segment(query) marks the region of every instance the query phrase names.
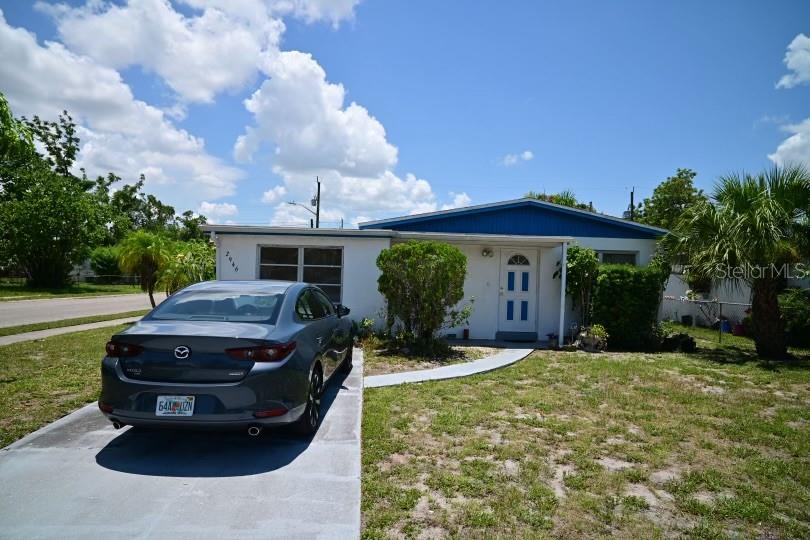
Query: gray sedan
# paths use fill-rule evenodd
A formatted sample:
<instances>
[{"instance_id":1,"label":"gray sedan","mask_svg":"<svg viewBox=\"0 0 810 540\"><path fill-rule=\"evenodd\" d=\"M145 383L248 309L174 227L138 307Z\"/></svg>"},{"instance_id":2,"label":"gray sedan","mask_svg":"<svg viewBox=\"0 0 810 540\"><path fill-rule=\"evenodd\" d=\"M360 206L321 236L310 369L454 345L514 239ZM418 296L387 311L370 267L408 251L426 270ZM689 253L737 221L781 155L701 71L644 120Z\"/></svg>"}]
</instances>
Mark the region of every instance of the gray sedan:
<instances>
[{"instance_id":1,"label":"gray sedan","mask_svg":"<svg viewBox=\"0 0 810 540\"><path fill-rule=\"evenodd\" d=\"M315 433L320 421L320 399L325 386L337 370L351 370L353 334L348 308L331 302L322 290L309 284L272 281L215 281L195 284L175 293L137 323L112 337L102 363L102 389L98 406L117 428L125 425L154 426L240 427L257 436L265 426L292 424L304 435Z\"/></svg>"}]
</instances>

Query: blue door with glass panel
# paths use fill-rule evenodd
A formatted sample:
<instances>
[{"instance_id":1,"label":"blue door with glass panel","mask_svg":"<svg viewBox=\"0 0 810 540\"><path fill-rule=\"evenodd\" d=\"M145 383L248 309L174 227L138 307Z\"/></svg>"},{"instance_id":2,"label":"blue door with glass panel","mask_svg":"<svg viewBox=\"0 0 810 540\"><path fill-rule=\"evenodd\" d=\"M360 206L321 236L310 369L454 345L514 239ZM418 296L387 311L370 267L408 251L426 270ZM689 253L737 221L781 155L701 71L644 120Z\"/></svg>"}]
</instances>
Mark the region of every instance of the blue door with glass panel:
<instances>
[{"instance_id":1,"label":"blue door with glass panel","mask_svg":"<svg viewBox=\"0 0 810 540\"><path fill-rule=\"evenodd\" d=\"M501 280L499 292L499 331L535 331L536 307L537 251L531 250L501 250Z\"/></svg>"}]
</instances>

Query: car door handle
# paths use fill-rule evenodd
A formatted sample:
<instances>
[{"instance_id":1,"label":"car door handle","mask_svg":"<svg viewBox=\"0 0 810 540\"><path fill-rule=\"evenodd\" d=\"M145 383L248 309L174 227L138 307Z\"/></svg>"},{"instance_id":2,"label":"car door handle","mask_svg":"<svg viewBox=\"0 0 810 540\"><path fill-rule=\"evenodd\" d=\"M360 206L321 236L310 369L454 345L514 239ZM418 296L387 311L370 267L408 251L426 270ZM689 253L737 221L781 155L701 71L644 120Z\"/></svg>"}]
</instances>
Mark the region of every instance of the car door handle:
<instances>
[{"instance_id":1,"label":"car door handle","mask_svg":"<svg viewBox=\"0 0 810 540\"><path fill-rule=\"evenodd\" d=\"M316 337L316 342L320 345L324 344L323 343L324 337L320 336L318 337Z\"/></svg>"}]
</instances>

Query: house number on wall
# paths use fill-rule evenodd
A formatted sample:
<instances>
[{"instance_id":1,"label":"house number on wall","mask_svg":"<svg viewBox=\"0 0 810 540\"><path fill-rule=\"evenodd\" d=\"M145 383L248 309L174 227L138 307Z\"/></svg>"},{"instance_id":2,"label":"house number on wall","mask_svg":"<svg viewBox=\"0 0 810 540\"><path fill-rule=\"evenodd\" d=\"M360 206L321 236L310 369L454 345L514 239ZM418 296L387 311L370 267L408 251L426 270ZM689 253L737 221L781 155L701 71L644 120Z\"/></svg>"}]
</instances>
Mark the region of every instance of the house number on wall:
<instances>
[{"instance_id":1,"label":"house number on wall","mask_svg":"<svg viewBox=\"0 0 810 540\"><path fill-rule=\"evenodd\" d=\"M231 265L234 270L234 271L238 273L239 269L238 265L231 254L230 254L229 250L226 250L226 256Z\"/></svg>"}]
</instances>

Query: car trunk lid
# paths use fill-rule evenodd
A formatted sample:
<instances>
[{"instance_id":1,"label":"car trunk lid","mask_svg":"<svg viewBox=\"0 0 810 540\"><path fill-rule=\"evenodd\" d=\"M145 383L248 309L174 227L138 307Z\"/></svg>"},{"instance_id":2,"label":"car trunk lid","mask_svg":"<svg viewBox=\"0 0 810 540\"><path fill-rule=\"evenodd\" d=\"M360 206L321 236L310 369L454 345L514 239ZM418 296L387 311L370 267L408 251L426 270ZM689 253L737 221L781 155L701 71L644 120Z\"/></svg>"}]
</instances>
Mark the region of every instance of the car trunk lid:
<instances>
[{"instance_id":1,"label":"car trunk lid","mask_svg":"<svg viewBox=\"0 0 810 540\"><path fill-rule=\"evenodd\" d=\"M115 336L112 340L140 346L142 350L136 356L120 358L124 375L132 379L172 383L220 383L235 382L244 378L255 364L252 360L233 358L226 353L228 349L260 346L271 343L272 325L245 323L202 321L156 321L146 320L139 323Z\"/></svg>"}]
</instances>

